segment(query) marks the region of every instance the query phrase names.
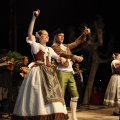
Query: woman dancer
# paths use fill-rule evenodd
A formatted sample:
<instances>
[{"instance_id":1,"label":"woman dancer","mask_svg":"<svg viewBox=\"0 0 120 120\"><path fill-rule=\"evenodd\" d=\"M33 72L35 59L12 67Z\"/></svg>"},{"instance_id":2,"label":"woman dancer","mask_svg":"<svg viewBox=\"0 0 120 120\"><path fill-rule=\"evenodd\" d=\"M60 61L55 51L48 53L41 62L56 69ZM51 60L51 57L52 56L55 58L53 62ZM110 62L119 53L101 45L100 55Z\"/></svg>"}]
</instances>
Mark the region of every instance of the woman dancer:
<instances>
[{"instance_id":1,"label":"woman dancer","mask_svg":"<svg viewBox=\"0 0 120 120\"><path fill-rule=\"evenodd\" d=\"M36 10L38 11L33 11L33 14L32 19L29 26L28 33L28 37L26 38L26 42L30 44L32 53L34 57L35 63L31 68L25 77L21 86L17 100L15 106L12 117L12 120L67 120L68 116L64 100L61 89L55 70L52 68L51 63L51 58L56 58L57 62L61 62L63 65L66 61L66 59L56 54L51 47L47 47L46 44L47 43L49 39L48 32L45 30L39 30L36 34L36 36L33 35L33 31L34 25L36 19L40 13L40 10ZM40 42L38 43L37 41L36 43L36 39Z\"/></svg>"},{"instance_id":2,"label":"woman dancer","mask_svg":"<svg viewBox=\"0 0 120 120\"><path fill-rule=\"evenodd\" d=\"M116 115L120 115L119 113L120 105L120 53L114 53L113 56L114 59L111 64L112 74L112 75L110 79L109 83L107 87L104 99L104 104L110 106L114 106L115 108L114 113L113 111L113 115L118 116Z\"/></svg>"}]
</instances>

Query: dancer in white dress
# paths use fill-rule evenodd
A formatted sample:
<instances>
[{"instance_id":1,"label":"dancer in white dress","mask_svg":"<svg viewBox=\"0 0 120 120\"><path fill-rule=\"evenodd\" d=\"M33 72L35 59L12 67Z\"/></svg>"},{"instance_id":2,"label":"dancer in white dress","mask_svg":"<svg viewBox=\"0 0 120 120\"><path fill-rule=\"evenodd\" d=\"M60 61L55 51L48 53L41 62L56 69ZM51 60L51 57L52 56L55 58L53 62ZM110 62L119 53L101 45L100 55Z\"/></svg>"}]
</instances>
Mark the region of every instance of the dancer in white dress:
<instances>
[{"instance_id":1,"label":"dancer in white dress","mask_svg":"<svg viewBox=\"0 0 120 120\"><path fill-rule=\"evenodd\" d=\"M45 30L39 30L36 34L36 36L33 35L33 31L34 25L36 19L40 13L40 10L36 10L38 11L33 11L33 16L29 26L28 33L28 37L26 38L26 42L30 44L32 53L35 61L33 65L25 77L21 86L19 93L14 109L12 117L12 120L67 120L68 116L65 103L64 101L64 97L62 96L62 92L56 73L51 64L51 58L55 58L59 63L60 61L63 65L66 61L66 59L57 55L51 47L47 47L46 44L47 43L49 39L48 32ZM39 43L35 41L37 40L35 39L39 39Z\"/></svg>"},{"instance_id":2,"label":"dancer in white dress","mask_svg":"<svg viewBox=\"0 0 120 120\"><path fill-rule=\"evenodd\" d=\"M115 107L115 109L113 113L113 115L118 116L120 115L119 110L120 112L120 53L114 53L113 55L114 59L111 63L112 75L110 79L109 83L107 87L104 99L104 105L113 106Z\"/></svg>"}]
</instances>

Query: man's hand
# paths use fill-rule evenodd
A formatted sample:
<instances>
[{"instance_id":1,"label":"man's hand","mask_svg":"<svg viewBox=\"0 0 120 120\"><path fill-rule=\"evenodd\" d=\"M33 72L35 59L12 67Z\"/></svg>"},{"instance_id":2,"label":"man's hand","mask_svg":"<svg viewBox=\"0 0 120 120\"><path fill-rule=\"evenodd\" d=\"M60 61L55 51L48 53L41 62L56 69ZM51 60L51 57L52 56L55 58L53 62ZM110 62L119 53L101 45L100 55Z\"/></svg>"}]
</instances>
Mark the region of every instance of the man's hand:
<instances>
[{"instance_id":1,"label":"man's hand","mask_svg":"<svg viewBox=\"0 0 120 120\"><path fill-rule=\"evenodd\" d=\"M66 58L62 57L60 57L60 60L63 65L66 61Z\"/></svg>"},{"instance_id":2,"label":"man's hand","mask_svg":"<svg viewBox=\"0 0 120 120\"><path fill-rule=\"evenodd\" d=\"M85 26L84 35L86 35L90 33L90 29L86 27Z\"/></svg>"},{"instance_id":3,"label":"man's hand","mask_svg":"<svg viewBox=\"0 0 120 120\"><path fill-rule=\"evenodd\" d=\"M84 58L81 56L74 55L74 59L78 62L82 62Z\"/></svg>"}]
</instances>

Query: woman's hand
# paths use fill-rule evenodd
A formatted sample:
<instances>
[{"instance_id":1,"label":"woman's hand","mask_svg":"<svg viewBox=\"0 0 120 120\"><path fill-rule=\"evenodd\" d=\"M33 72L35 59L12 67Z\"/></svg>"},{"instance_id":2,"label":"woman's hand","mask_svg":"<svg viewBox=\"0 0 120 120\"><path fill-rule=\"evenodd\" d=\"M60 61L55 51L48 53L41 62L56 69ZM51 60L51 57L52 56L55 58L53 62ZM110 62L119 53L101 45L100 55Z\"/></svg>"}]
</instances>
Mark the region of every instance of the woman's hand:
<instances>
[{"instance_id":1,"label":"woman's hand","mask_svg":"<svg viewBox=\"0 0 120 120\"><path fill-rule=\"evenodd\" d=\"M35 11L33 11L33 16L38 17L40 13L40 10L38 9Z\"/></svg>"}]
</instances>

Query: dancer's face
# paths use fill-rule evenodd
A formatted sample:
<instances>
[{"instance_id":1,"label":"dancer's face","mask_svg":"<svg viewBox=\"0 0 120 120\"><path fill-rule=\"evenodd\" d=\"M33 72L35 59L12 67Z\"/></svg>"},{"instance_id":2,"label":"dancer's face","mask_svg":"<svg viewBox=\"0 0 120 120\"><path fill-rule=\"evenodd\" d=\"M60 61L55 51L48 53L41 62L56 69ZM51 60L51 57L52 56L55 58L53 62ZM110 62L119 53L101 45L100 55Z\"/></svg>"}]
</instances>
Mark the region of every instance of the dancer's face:
<instances>
[{"instance_id":1,"label":"dancer's face","mask_svg":"<svg viewBox=\"0 0 120 120\"><path fill-rule=\"evenodd\" d=\"M40 36L40 43L47 43L49 40L49 36L47 31L45 30L43 30L41 35Z\"/></svg>"},{"instance_id":2,"label":"dancer's face","mask_svg":"<svg viewBox=\"0 0 120 120\"><path fill-rule=\"evenodd\" d=\"M120 54L118 54L116 58L116 59L120 61Z\"/></svg>"},{"instance_id":3,"label":"dancer's face","mask_svg":"<svg viewBox=\"0 0 120 120\"><path fill-rule=\"evenodd\" d=\"M55 41L61 44L62 43L64 42L64 33L60 33L56 35L55 36Z\"/></svg>"},{"instance_id":4,"label":"dancer's face","mask_svg":"<svg viewBox=\"0 0 120 120\"><path fill-rule=\"evenodd\" d=\"M35 35L36 37L39 41L41 44L46 44L49 40L49 36L47 31L45 30L41 30L37 32L36 33Z\"/></svg>"}]
</instances>

